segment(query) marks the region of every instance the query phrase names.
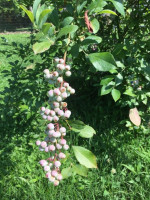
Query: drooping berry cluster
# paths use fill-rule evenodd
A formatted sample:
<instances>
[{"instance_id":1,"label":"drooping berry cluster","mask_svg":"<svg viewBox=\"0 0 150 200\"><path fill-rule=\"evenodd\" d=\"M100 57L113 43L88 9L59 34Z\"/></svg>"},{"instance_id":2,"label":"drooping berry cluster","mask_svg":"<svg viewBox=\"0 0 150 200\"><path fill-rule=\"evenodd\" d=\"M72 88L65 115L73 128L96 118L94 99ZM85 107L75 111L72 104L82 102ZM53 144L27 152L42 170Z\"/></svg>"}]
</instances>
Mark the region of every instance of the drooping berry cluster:
<instances>
[{"instance_id":1,"label":"drooping berry cluster","mask_svg":"<svg viewBox=\"0 0 150 200\"><path fill-rule=\"evenodd\" d=\"M48 92L49 101L48 99L49 107L49 108L42 107L40 112L43 119L48 121L50 122L47 126L45 132L47 136L44 141L36 141L36 143L41 151L49 152L50 153L50 157L49 158L45 160L41 160L40 163L43 167L46 172L46 176L49 180L49 181L54 183L55 187L56 186L58 185L60 180L62 180L62 177L60 169L61 163L61 159L64 159L66 156L64 152L66 149L67 151L69 147L64 137L66 134L66 128L61 125L62 120L68 119L71 115L71 111L67 109L67 104L64 100L72 94L74 94L75 90L71 87L70 87L69 83L65 82L63 78L64 73L67 76L71 76L70 67L69 65L66 65L64 60L63 59L55 58L54 61L57 70L53 72L51 72L47 69L44 70L44 76L46 80L49 84L52 84L56 87Z\"/></svg>"}]
</instances>

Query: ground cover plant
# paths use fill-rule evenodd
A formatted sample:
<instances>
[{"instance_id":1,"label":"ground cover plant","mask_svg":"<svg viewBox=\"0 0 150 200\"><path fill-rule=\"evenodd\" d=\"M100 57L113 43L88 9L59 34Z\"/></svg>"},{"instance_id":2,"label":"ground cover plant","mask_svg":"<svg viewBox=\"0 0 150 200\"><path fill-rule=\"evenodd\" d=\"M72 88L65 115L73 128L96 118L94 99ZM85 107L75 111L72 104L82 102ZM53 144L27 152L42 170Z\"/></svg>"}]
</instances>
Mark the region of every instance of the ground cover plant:
<instances>
[{"instance_id":1,"label":"ground cover plant","mask_svg":"<svg viewBox=\"0 0 150 200\"><path fill-rule=\"evenodd\" d=\"M65 2L60 1L57 5L46 1L46 5L39 4L33 12L27 11L25 7L21 6L31 18L35 28L35 34L31 37L27 36L27 40L21 44L13 40L11 36L1 35L1 43L3 49L0 53L1 65L1 75L3 82L1 89L1 107L0 111L1 121L1 152L1 165L0 194L3 199L114 199L150 199L149 186L150 151L149 132L149 39L148 33L149 29L149 22L148 1L143 1L136 3L128 1L123 4L118 1L91 1ZM68 121L72 128L66 136L69 146L82 146L95 154L98 168L90 170L75 167L76 171L72 171L72 163L78 166L73 149L69 151L69 159L62 164L67 172L59 186L55 187L48 182L38 163L41 158L45 160L45 153L39 153L35 141L44 139L45 121L40 118L40 106L47 106L47 89L52 89L52 85L48 86L43 77L44 69L54 70L54 58L60 56L66 58L72 69L72 76L66 79L77 92L68 98L67 102L72 113L72 121ZM91 139L82 139L79 134L83 125L81 121L95 129L96 134ZM129 120L129 110L137 108L137 114L131 112ZM43 13L36 16L35 12ZM90 131L86 130L86 137Z\"/></svg>"}]
</instances>

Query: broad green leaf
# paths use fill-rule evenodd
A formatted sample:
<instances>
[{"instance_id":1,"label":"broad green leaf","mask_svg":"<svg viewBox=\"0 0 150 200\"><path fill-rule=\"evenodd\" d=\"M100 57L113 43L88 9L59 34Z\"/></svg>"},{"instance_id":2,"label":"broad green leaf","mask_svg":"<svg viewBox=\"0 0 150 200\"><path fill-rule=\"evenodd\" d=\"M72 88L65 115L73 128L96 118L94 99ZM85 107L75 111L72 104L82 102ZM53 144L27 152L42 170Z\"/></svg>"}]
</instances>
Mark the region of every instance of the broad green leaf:
<instances>
[{"instance_id":1,"label":"broad green leaf","mask_svg":"<svg viewBox=\"0 0 150 200\"><path fill-rule=\"evenodd\" d=\"M20 6L28 16L32 23L34 23L34 17L32 12L28 10L27 9L25 6L21 5Z\"/></svg>"},{"instance_id":2,"label":"broad green leaf","mask_svg":"<svg viewBox=\"0 0 150 200\"><path fill-rule=\"evenodd\" d=\"M45 9L46 9L46 5L44 4L41 6L39 6L36 12L36 18L35 16L36 22L37 25L38 23L41 12Z\"/></svg>"},{"instance_id":3,"label":"broad green leaf","mask_svg":"<svg viewBox=\"0 0 150 200\"><path fill-rule=\"evenodd\" d=\"M103 8L107 3L103 0L97 0L93 2L88 6L87 10L92 11L93 10L96 12L101 11ZM94 10L94 9L95 9L96 10Z\"/></svg>"},{"instance_id":4,"label":"broad green leaf","mask_svg":"<svg viewBox=\"0 0 150 200\"><path fill-rule=\"evenodd\" d=\"M90 126L86 125L82 128L84 129L79 130L80 132L79 131L79 136L83 137L84 138L89 138L93 137L94 134L96 134L95 130Z\"/></svg>"},{"instance_id":5,"label":"broad green leaf","mask_svg":"<svg viewBox=\"0 0 150 200\"><path fill-rule=\"evenodd\" d=\"M61 37L70 33L73 33L77 31L78 27L77 25L69 25L65 26L64 28L62 28L58 34L57 39Z\"/></svg>"},{"instance_id":6,"label":"broad green leaf","mask_svg":"<svg viewBox=\"0 0 150 200\"><path fill-rule=\"evenodd\" d=\"M44 23L47 18L47 15L51 12L52 12L53 9L46 9L44 10L40 13L40 14L38 22L38 26L39 25L43 24L43 21ZM45 19L45 17L46 17L46 18Z\"/></svg>"},{"instance_id":7,"label":"broad green leaf","mask_svg":"<svg viewBox=\"0 0 150 200\"><path fill-rule=\"evenodd\" d=\"M91 26L93 30L93 33L97 33L100 27L98 20L96 18L91 21L89 22L91 22Z\"/></svg>"},{"instance_id":8,"label":"broad green leaf","mask_svg":"<svg viewBox=\"0 0 150 200\"><path fill-rule=\"evenodd\" d=\"M97 44L101 43L102 39L101 37L95 36L89 36L83 40L81 44L82 46L85 45Z\"/></svg>"},{"instance_id":9,"label":"broad green leaf","mask_svg":"<svg viewBox=\"0 0 150 200\"><path fill-rule=\"evenodd\" d=\"M70 52L72 56L73 57L77 58L79 54L79 46L80 48L79 44L76 43L76 44L72 46Z\"/></svg>"},{"instance_id":10,"label":"broad green leaf","mask_svg":"<svg viewBox=\"0 0 150 200\"><path fill-rule=\"evenodd\" d=\"M63 177L63 179L65 179L73 175L72 174L73 171L71 167L67 167L69 168L64 168L61 172L61 173Z\"/></svg>"},{"instance_id":11,"label":"broad green leaf","mask_svg":"<svg viewBox=\"0 0 150 200\"><path fill-rule=\"evenodd\" d=\"M123 94L125 94L129 96L135 97L136 96L133 92L133 88L129 87Z\"/></svg>"},{"instance_id":12,"label":"broad green leaf","mask_svg":"<svg viewBox=\"0 0 150 200\"><path fill-rule=\"evenodd\" d=\"M106 13L110 14L117 15L114 11L110 10L103 10L98 13L96 14L101 14Z\"/></svg>"},{"instance_id":13,"label":"broad green leaf","mask_svg":"<svg viewBox=\"0 0 150 200\"><path fill-rule=\"evenodd\" d=\"M108 75L110 76L106 76L101 80L100 85L106 85L111 82L114 78L114 76L112 75Z\"/></svg>"},{"instance_id":14,"label":"broad green leaf","mask_svg":"<svg viewBox=\"0 0 150 200\"><path fill-rule=\"evenodd\" d=\"M113 98L115 102L119 99L120 99L121 94L119 90L115 89L113 89L111 93Z\"/></svg>"},{"instance_id":15,"label":"broad green leaf","mask_svg":"<svg viewBox=\"0 0 150 200\"><path fill-rule=\"evenodd\" d=\"M117 86L121 84L123 80L123 76L119 73L115 78L116 87Z\"/></svg>"},{"instance_id":16,"label":"broad green leaf","mask_svg":"<svg viewBox=\"0 0 150 200\"><path fill-rule=\"evenodd\" d=\"M51 23L44 23L42 27L42 32L46 35L47 35L49 30L52 25Z\"/></svg>"},{"instance_id":17,"label":"broad green leaf","mask_svg":"<svg viewBox=\"0 0 150 200\"><path fill-rule=\"evenodd\" d=\"M84 7L87 3L87 1L85 1L81 4L78 4L77 7L77 13L80 14Z\"/></svg>"},{"instance_id":18,"label":"broad green leaf","mask_svg":"<svg viewBox=\"0 0 150 200\"><path fill-rule=\"evenodd\" d=\"M82 129L83 129L85 125L82 121L78 120L71 120L73 121L69 121L69 125L70 125L72 130L76 132L80 132L81 130Z\"/></svg>"},{"instance_id":19,"label":"broad green leaf","mask_svg":"<svg viewBox=\"0 0 150 200\"><path fill-rule=\"evenodd\" d=\"M80 175L83 176L87 176L88 170L89 169L84 166L79 164L76 165L74 165L72 169L73 169L73 173L74 171L75 173Z\"/></svg>"},{"instance_id":20,"label":"broad green leaf","mask_svg":"<svg viewBox=\"0 0 150 200\"><path fill-rule=\"evenodd\" d=\"M53 43L53 41L46 41L42 42L38 43L38 42L33 45L33 50L35 54L36 54L44 52L50 48L50 47Z\"/></svg>"},{"instance_id":21,"label":"broad green leaf","mask_svg":"<svg viewBox=\"0 0 150 200\"><path fill-rule=\"evenodd\" d=\"M66 17L61 24L62 27L64 27L70 24L71 24L74 19L73 17Z\"/></svg>"},{"instance_id":22,"label":"broad green leaf","mask_svg":"<svg viewBox=\"0 0 150 200\"><path fill-rule=\"evenodd\" d=\"M124 9L123 2L122 0L110 0L113 4L119 13L125 17L125 13Z\"/></svg>"},{"instance_id":23,"label":"broad green leaf","mask_svg":"<svg viewBox=\"0 0 150 200\"><path fill-rule=\"evenodd\" d=\"M35 0L33 4L33 11L34 17L36 17L36 13L39 5L41 1L42 0Z\"/></svg>"},{"instance_id":24,"label":"broad green leaf","mask_svg":"<svg viewBox=\"0 0 150 200\"><path fill-rule=\"evenodd\" d=\"M116 83L112 82L113 84L111 84L111 82L107 85L103 85L103 87L101 89L101 96L108 94L112 91L113 87L114 86L112 85Z\"/></svg>"},{"instance_id":25,"label":"broad green leaf","mask_svg":"<svg viewBox=\"0 0 150 200\"><path fill-rule=\"evenodd\" d=\"M94 154L90 151L82 147L78 146L73 146L73 150L76 158L80 164L88 168L97 168L96 158Z\"/></svg>"},{"instance_id":26,"label":"broad green leaf","mask_svg":"<svg viewBox=\"0 0 150 200\"><path fill-rule=\"evenodd\" d=\"M107 52L103 52L105 53L95 53L89 54L89 58L94 67L99 71L111 71L109 70L114 69L116 68L116 64L114 58L111 53Z\"/></svg>"}]
</instances>

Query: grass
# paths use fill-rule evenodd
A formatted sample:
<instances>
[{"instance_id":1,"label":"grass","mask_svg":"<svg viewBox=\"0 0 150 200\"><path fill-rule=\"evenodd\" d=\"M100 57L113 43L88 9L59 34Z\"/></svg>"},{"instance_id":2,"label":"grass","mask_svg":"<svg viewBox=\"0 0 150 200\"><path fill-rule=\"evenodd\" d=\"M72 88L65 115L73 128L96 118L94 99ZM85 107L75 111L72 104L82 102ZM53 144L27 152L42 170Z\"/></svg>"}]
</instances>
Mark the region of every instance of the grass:
<instances>
[{"instance_id":1,"label":"grass","mask_svg":"<svg viewBox=\"0 0 150 200\"><path fill-rule=\"evenodd\" d=\"M52 186L44 177L44 173L38 163L39 161L44 155L38 151L38 149L35 144L36 139L45 137L42 131L44 129L43 122L39 117L35 119L30 123L28 122L22 125L18 122L18 126L13 120L13 124L9 123L11 127L6 127L5 122L0 131L0 156L1 160L0 165L0 194L1 200L29 200L84 200L150 200L150 181L150 136L128 130L118 123L119 120L117 116L120 111L116 112L116 107L109 109L109 105L107 105L107 101L103 102L103 99L97 102L93 99L88 98L83 96L78 102L79 97L77 93L75 102L70 98L69 104L74 116L95 128L97 133L92 140L83 140L71 134L68 135L68 140L72 144L76 145L81 144L88 148L96 155L98 164L98 169L89 170L88 176L86 177L75 176L62 181L62 183L57 187ZM6 73L1 71L7 70L10 71L14 66L9 64L17 59L20 60L22 59L18 53L14 54L15 57L9 55L10 51L14 51L17 47L10 45L14 42L22 42L25 46L29 40L29 35L14 35L8 35L4 36L8 42L1 38L0 62L0 76L3 81L0 85L0 89L2 92L5 86L9 87L9 76L5 77ZM116 173L113 173L112 169L115 169ZM66 167L67 163L64 164Z\"/></svg>"}]
</instances>

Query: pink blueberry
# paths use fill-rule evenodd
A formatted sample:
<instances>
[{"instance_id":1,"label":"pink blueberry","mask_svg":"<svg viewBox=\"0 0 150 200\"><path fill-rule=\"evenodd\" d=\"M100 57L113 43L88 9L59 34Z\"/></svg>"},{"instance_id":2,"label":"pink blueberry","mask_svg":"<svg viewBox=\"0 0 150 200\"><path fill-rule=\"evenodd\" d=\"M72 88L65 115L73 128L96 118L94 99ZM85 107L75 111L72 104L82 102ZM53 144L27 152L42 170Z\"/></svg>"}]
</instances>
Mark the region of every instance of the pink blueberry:
<instances>
[{"instance_id":1,"label":"pink blueberry","mask_svg":"<svg viewBox=\"0 0 150 200\"><path fill-rule=\"evenodd\" d=\"M62 133L66 132L66 128L65 127L61 127L60 130L61 134Z\"/></svg>"},{"instance_id":2,"label":"pink blueberry","mask_svg":"<svg viewBox=\"0 0 150 200\"><path fill-rule=\"evenodd\" d=\"M62 147L60 144L56 144L56 148L59 150L63 148Z\"/></svg>"},{"instance_id":3,"label":"pink blueberry","mask_svg":"<svg viewBox=\"0 0 150 200\"><path fill-rule=\"evenodd\" d=\"M47 143L44 141L42 142L41 143L41 147L43 148L47 147Z\"/></svg>"},{"instance_id":4,"label":"pink blueberry","mask_svg":"<svg viewBox=\"0 0 150 200\"><path fill-rule=\"evenodd\" d=\"M66 140L65 139L61 139L60 142L61 145L65 145L66 144Z\"/></svg>"},{"instance_id":5,"label":"pink blueberry","mask_svg":"<svg viewBox=\"0 0 150 200\"><path fill-rule=\"evenodd\" d=\"M59 180L59 181L63 179L61 178L63 178L61 174L58 174L57 176L57 180Z\"/></svg>"},{"instance_id":6,"label":"pink blueberry","mask_svg":"<svg viewBox=\"0 0 150 200\"><path fill-rule=\"evenodd\" d=\"M61 152L60 154L59 152L59 157L60 159L64 159L66 156L65 154Z\"/></svg>"},{"instance_id":7,"label":"pink blueberry","mask_svg":"<svg viewBox=\"0 0 150 200\"><path fill-rule=\"evenodd\" d=\"M70 147L66 144L63 146L64 150L68 150L69 148Z\"/></svg>"},{"instance_id":8,"label":"pink blueberry","mask_svg":"<svg viewBox=\"0 0 150 200\"><path fill-rule=\"evenodd\" d=\"M48 166L44 166L44 171L49 171L50 169L50 167Z\"/></svg>"},{"instance_id":9,"label":"pink blueberry","mask_svg":"<svg viewBox=\"0 0 150 200\"><path fill-rule=\"evenodd\" d=\"M41 166L45 166L49 163L45 160L40 160L40 162L39 162Z\"/></svg>"},{"instance_id":10,"label":"pink blueberry","mask_svg":"<svg viewBox=\"0 0 150 200\"><path fill-rule=\"evenodd\" d=\"M39 146L41 143L41 141L37 140L36 142L37 143L35 144Z\"/></svg>"},{"instance_id":11,"label":"pink blueberry","mask_svg":"<svg viewBox=\"0 0 150 200\"><path fill-rule=\"evenodd\" d=\"M57 180L54 181L54 186L58 186L59 185L59 181Z\"/></svg>"},{"instance_id":12,"label":"pink blueberry","mask_svg":"<svg viewBox=\"0 0 150 200\"><path fill-rule=\"evenodd\" d=\"M51 123L47 125L48 129L53 130L54 130L54 124Z\"/></svg>"},{"instance_id":13,"label":"pink blueberry","mask_svg":"<svg viewBox=\"0 0 150 200\"><path fill-rule=\"evenodd\" d=\"M49 145L48 147L50 151L55 151L55 146L53 145Z\"/></svg>"},{"instance_id":14,"label":"pink blueberry","mask_svg":"<svg viewBox=\"0 0 150 200\"><path fill-rule=\"evenodd\" d=\"M56 177L58 173L57 172L56 170L53 170L51 173L52 176L55 177Z\"/></svg>"}]
</instances>

